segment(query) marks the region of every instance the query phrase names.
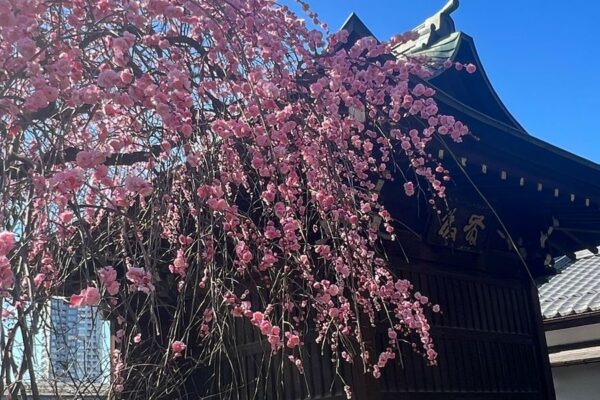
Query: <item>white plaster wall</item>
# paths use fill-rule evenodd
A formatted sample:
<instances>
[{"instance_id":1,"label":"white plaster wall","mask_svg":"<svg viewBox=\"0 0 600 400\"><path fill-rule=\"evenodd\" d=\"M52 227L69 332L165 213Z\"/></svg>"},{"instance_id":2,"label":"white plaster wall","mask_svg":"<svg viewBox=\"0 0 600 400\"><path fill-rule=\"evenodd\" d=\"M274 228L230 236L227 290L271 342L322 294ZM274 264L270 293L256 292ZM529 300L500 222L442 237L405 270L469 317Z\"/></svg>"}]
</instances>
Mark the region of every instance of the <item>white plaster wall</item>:
<instances>
[{"instance_id":1,"label":"white plaster wall","mask_svg":"<svg viewBox=\"0 0 600 400\"><path fill-rule=\"evenodd\" d=\"M557 400L600 400L600 362L593 363L556 367L552 367L552 371ZM592 341L600 339L600 324L591 324L582 326L546 332L547 346L557 346Z\"/></svg>"},{"instance_id":2,"label":"white plaster wall","mask_svg":"<svg viewBox=\"0 0 600 400\"><path fill-rule=\"evenodd\" d=\"M600 323L598 324L593 324L564 329L550 331L546 331L546 338L548 347L553 346L584 342L600 339ZM600 393L597 398L600 399Z\"/></svg>"},{"instance_id":3,"label":"white plaster wall","mask_svg":"<svg viewBox=\"0 0 600 400\"><path fill-rule=\"evenodd\" d=\"M600 399L600 363L591 363L589 364L584 364L560 367L553 367L552 371L557 400L593 400Z\"/></svg>"}]
</instances>

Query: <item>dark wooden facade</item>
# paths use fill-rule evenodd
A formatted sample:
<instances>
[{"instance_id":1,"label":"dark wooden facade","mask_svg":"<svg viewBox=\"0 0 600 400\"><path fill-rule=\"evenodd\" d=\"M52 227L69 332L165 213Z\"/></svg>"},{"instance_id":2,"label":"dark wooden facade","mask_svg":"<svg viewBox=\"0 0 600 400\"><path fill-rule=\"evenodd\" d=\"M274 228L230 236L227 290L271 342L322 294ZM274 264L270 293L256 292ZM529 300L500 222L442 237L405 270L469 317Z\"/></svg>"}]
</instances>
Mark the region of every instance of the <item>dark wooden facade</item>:
<instances>
[{"instance_id":1,"label":"dark wooden facade","mask_svg":"<svg viewBox=\"0 0 600 400\"><path fill-rule=\"evenodd\" d=\"M398 275L407 278L422 292L441 305L443 312L431 317L432 332L439 355L439 366L428 367L421 356L413 352L409 346L402 347L402 358L386 366L380 379L376 380L364 374L360 368L342 365L345 380L352 385L356 399L538 399L554 399L535 289L517 258L499 254L478 255L439 250L416 243L414 247L404 246L412 262L408 263L402 258L395 258ZM247 383L238 392L240 399L303 399L310 398L345 399L342 383L337 379L328 354L321 354L321 348L308 340L305 355L305 375L299 375L291 363L265 358L268 348L259 342L260 338L251 329L246 330L247 345L239 346L245 368L238 371L238 379ZM385 332L372 332L371 346L381 349L386 343Z\"/></svg>"}]
</instances>

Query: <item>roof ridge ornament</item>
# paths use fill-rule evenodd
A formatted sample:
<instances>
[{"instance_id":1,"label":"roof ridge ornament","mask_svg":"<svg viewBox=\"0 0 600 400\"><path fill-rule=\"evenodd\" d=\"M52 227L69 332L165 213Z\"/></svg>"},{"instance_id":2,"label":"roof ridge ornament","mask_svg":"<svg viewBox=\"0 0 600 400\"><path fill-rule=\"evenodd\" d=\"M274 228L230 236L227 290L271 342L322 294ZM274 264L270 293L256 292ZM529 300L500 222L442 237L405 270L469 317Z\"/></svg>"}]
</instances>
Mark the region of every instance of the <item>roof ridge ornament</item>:
<instances>
[{"instance_id":1,"label":"roof ridge ornament","mask_svg":"<svg viewBox=\"0 0 600 400\"><path fill-rule=\"evenodd\" d=\"M451 16L452 13L458 9L460 3L459 0L449 0L439 11L432 16L428 18L425 22L414 29L420 36L428 36L422 43L422 47L429 47L440 39L445 37L455 32L456 30L455 24Z\"/></svg>"}]
</instances>

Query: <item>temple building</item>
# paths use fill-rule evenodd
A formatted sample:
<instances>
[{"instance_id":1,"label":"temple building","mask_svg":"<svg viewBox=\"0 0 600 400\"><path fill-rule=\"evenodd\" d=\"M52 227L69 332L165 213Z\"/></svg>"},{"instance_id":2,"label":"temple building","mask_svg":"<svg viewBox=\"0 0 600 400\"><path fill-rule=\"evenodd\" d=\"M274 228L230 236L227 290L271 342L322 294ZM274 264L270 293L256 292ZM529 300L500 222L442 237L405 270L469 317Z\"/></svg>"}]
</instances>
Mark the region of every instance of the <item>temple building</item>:
<instances>
[{"instance_id":1,"label":"temple building","mask_svg":"<svg viewBox=\"0 0 600 400\"><path fill-rule=\"evenodd\" d=\"M451 171L452 180L447 188L448 205L438 213L427 206L425 196L405 197L401 184L387 182L381 190L383 203L398 220L398 240L386 249L396 273L407 278L444 311L432 317L432 332L439 355L439 366L430 368L408 345L402 349L403 356L393 365L388 364L377 381L357 367L340 371L347 383L351 381L356 399L479 399L556 399L536 284L556 274L554 260L563 256L574 259L577 251L588 248L595 255L600 241L600 166L529 135L503 104L493 87L478 56L473 38L456 29L450 14L458 7L458 1L453 0L414 30L420 35L417 40L394 48L398 57L427 56L431 61L431 76L424 82L436 91L435 98L442 114L452 115L470 127L473 135L459 144L438 136L431 152ZM280 373L272 372L267 388L256 388L255 379L263 374L261 363L264 346L244 346L247 368L242 373L248 385L241 389L240 398L251 398L258 392L266 398L344 398L343 385L337 381L327 356L307 344L307 359L304 378L296 375L292 367ZM363 37L374 35L354 13L343 26L349 33L350 44ZM470 74L441 66L444 60L476 65L476 73ZM385 332L374 328L369 342L375 350L385 345Z\"/></svg>"},{"instance_id":2,"label":"temple building","mask_svg":"<svg viewBox=\"0 0 600 400\"><path fill-rule=\"evenodd\" d=\"M477 52L473 38L457 30L450 14L458 8L458 0L450 0L442 9L415 28L419 39L396 46L393 51L396 57L426 57L429 61L429 78L414 78L413 84L423 83L435 90L435 98L441 114L450 115L467 124L473 133L458 144L438 134L429 145L432 157L440 160L453 178L446 186L447 203L436 208L430 206L426 195L405 196L401 178L379 186L382 201L396 221L396 241L385 241L385 252L396 275L410 280L418 291L427 295L433 304L439 304L443 312L430 315L431 331L439 356L438 366L428 367L424 357L402 342L399 357L384 368L379 379L365 372L359 362L334 366L327 348L306 337L302 355L304 374L279 354L273 356L262 335L247 321L235 320L246 326L233 327L231 354L237 357L234 363L222 361L222 371L207 371L196 365L185 383L187 392L211 398L254 399L345 399L345 384L353 387L353 398L360 400L450 400L454 399L553 400L556 396L538 292L539 283L552 280L561 268L554 261L564 257L573 261L584 248L597 255L600 242L600 166L529 135L504 105L494 90ZM375 328L365 327L362 338L371 354L377 354L389 343L385 327ZM349 32L348 46L365 37L374 35L354 13L341 28ZM471 74L442 66L446 60L477 67ZM146 377L140 373L137 384L146 384ZM159 317L168 320L171 316L165 311ZM149 330L144 337L156 334Z\"/></svg>"}]
</instances>

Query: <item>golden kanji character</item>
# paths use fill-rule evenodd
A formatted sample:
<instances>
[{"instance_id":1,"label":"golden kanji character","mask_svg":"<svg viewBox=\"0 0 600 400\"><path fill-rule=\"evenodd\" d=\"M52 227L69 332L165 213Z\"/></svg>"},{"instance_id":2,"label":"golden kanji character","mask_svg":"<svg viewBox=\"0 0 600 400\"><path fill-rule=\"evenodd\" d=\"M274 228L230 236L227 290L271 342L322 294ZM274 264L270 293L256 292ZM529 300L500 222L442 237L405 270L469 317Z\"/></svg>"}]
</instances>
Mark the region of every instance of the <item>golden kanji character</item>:
<instances>
[{"instance_id":1,"label":"golden kanji character","mask_svg":"<svg viewBox=\"0 0 600 400\"><path fill-rule=\"evenodd\" d=\"M485 217L481 215L477 215L473 214L470 217L467 225L462 229L466 233L465 237L466 241L472 246L476 246L477 244L478 233L480 229L481 230L485 229L485 225L483 222Z\"/></svg>"},{"instance_id":2,"label":"golden kanji character","mask_svg":"<svg viewBox=\"0 0 600 400\"><path fill-rule=\"evenodd\" d=\"M457 229L455 226L455 216L456 208L447 213L441 220L441 226L438 233L443 239L447 241L451 240L452 241L456 241Z\"/></svg>"}]
</instances>

